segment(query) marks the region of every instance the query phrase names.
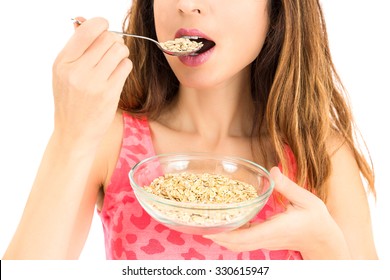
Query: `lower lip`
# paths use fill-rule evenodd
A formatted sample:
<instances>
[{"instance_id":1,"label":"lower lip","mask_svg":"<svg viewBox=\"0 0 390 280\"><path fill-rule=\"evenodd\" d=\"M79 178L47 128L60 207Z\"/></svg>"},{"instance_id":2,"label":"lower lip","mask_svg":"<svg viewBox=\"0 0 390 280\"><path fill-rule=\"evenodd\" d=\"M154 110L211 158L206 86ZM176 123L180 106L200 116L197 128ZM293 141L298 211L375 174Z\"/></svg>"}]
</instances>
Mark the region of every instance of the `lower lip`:
<instances>
[{"instance_id":1,"label":"lower lip","mask_svg":"<svg viewBox=\"0 0 390 280\"><path fill-rule=\"evenodd\" d=\"M214 50L214 47L205 52L195 56L182 56L178 57L181 62L185 65L191 67L196 67L201 65L207 62L210 58Z\"/></svg>"}]
</instances>

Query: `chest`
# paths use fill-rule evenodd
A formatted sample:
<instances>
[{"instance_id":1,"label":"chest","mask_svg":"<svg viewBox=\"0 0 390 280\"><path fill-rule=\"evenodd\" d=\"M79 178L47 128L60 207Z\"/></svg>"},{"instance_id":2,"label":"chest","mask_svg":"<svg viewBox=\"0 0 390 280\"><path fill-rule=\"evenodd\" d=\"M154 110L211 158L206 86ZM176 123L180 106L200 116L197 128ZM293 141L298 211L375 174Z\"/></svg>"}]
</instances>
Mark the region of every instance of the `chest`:
<instances>
[{"instance_id":1,"label":"chest","mask_svg":"<svg viewBox=\"0 0 390 280\"><path fill-rule=\"evenodd\" d=\"M251 147L252 141L250 137L218 137L212 138L205 137L196 133L190 133L174 131L162 127L154 123L150 123L151 131L151 137L154 149L156 154L169 153L177 153L194 152L211 153L229 156L238 156L249 160L253 160L252 148Z\"/></svg>"}]
</instances>

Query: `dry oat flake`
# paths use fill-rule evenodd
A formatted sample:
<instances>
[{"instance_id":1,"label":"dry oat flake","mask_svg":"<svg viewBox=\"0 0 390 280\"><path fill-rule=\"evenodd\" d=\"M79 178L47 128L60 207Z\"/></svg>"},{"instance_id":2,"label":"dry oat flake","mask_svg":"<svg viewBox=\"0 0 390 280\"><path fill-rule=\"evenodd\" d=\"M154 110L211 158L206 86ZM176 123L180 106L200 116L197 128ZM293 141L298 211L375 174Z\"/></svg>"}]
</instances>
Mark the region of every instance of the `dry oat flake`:
<instances>
[{"instance_id":1,"label":"dry oat flake","mask_svg":"<svg viewBox=\"0 0 390 280\"><path fill-rule=\"evenodd\" d=\"M185 173L171 174L166 174L155 179L152 182L149 186L145 186L145 190L153 194L163 198L180 202L188 202L205 204L234 203L241 202L255 198L258 196L257 192L254 186L237 180L232 179L222 175L205 173L199 174L183 172Z\"/></svg>"},{"instance_id":2,"label":"dry oat flake","mask_svg":"<svg viewBox=\"0 0 390 280\"><path fill-rule=\"evenodd\" d=\"M173 52L191 52L195 51L199 49L203 46L203 43L199 42L193 41L187 38L176 38L176 39L161 43L160 44L165 50Z\"/></svg>"}]
</instances>

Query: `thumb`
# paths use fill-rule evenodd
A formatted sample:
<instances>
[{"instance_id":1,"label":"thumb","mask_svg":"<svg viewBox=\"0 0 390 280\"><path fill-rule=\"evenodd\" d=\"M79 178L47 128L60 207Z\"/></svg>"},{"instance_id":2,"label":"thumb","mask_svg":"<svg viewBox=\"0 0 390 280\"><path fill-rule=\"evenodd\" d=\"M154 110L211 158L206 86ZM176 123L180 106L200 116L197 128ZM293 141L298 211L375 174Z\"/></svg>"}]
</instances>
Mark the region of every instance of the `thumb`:
<instances>
[{"instance_id":1,"label":"thumb","mask_svg":"<svg viewBox=\"0 0 390 280\"><path fill-rule=\"evenodd\" d=\"M313 200L313 194L305 189L299 186L294 182L282 173L278 167L273 167L270 171L271 176L275 183L275 190L277 191L290 201L294 205L303 207L307 205L309 201Z\"/></svg>"}]
</instances>

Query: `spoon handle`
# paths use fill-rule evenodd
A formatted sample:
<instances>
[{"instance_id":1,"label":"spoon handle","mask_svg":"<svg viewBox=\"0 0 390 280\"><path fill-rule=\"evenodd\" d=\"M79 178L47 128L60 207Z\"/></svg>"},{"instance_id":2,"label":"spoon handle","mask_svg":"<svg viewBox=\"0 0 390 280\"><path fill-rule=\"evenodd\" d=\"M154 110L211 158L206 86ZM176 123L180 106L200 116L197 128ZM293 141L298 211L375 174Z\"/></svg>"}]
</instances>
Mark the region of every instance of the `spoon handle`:
<instances>
[{"instance_id":1,"label":"spoon handle","mask_svg":"<svg viewBox=\"0 0 390 280\"><path fill-rule=\"evenodd\" d=\"M144 39L151 41L159 45L160 43L157 41L151 38L143 36L131 34L123 33L124 32L114 31L110 30L110 32L120 35L129 37L133 37L137 38Z\"/></svg>"},{"instance_id":2,"label":"spoon handle","mask_svg":"<svg viewBox=\"0 0 390 280\"><path fill-rule=\"evenodd\" d=\"M131 37L139 38L149 40L159 45L160 45L159 42L155 40L148 37L138 35L123 33L124 32L114 31L110 30L110 32L120 35L124 36ZM72 18L71 20L75 23L79 25L83 24L82 23L82 22L76 19Z\"/></svg>"}]
</instances>

